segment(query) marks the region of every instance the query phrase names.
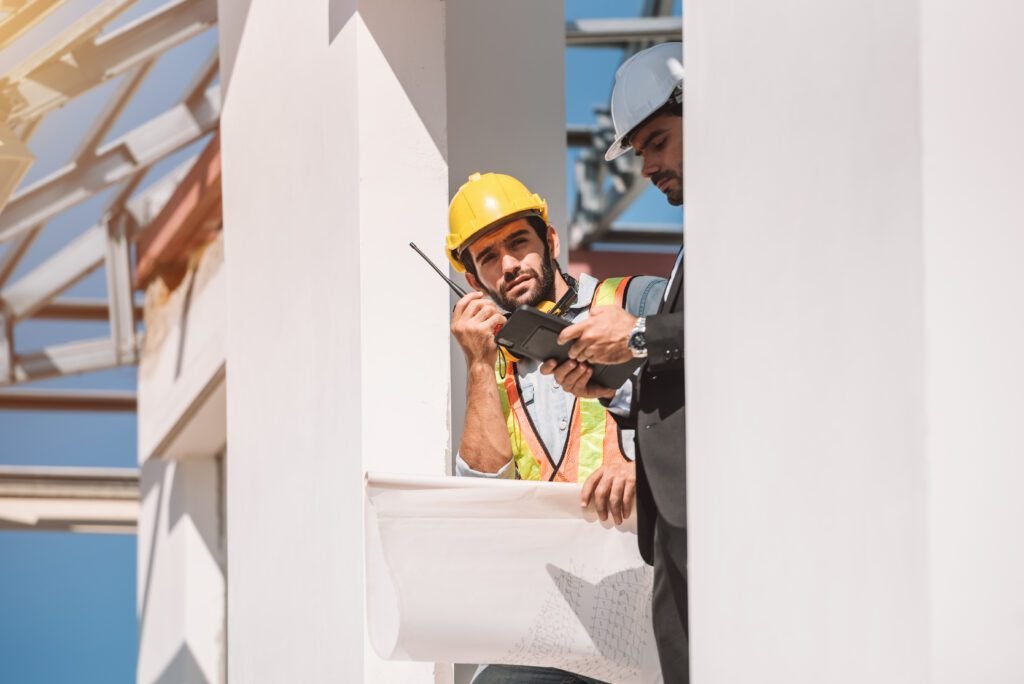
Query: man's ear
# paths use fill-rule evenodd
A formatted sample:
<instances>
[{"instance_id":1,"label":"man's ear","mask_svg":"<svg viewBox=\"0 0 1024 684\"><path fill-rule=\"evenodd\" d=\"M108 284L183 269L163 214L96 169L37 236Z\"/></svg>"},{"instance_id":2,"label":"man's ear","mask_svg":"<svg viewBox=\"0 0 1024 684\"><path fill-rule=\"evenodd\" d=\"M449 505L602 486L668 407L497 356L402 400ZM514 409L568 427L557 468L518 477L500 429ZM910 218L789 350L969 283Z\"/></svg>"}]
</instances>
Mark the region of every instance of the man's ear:
<instances>
[{"instance_id":1,"label":"man's ear","mask_svg":"<svg viewBox=\"0 0 1024 684\"><path fill-rule=\"evenodd\" d=\"M467 283L475 290L482 293L486 294L485 289L481 285L477 277L470 272L466 270L465 276Z\"/></svg>"},{"instance_id":2,"label":"man's ear","mask_svg":"<svg viewBox=\"0 0 1024 684\"><path fill-rule=\"evenodd\" d=\"M559 237L554 227L549 224L547 232L547 242L553 259L557 260L560 255L560 244Z\"/></svg>"}]
</instances>

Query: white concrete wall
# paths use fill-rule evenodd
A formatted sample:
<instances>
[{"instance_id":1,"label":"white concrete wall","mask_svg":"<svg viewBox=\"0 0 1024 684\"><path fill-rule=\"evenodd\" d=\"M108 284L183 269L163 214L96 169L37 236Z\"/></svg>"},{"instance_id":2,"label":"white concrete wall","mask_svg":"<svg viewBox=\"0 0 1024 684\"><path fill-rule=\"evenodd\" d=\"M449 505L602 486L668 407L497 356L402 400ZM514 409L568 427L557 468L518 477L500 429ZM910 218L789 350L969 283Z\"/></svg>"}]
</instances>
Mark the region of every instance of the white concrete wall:
<instances>
[{"instance_id":1,"label":"white concrete wall","mask_svg":"<svg viewBox=\"0 0 1024 684\"><path fill-rule=\"evenodd\" d=\"M1024 87L1018 74L1024 53L1018 38L1024 10L1009 2L953 3L946 0L814 3L781 1L687 4L688 416L693 670L696 682L1016 682L1024 680L1024 612L1021 480L1024 325L1020 316L1024 280L1016 258L1024 242L1019 194L1024 171Z\"/></svg>"},{"instance_id":2,"label":"white concrete wall","mask_svg":"<svg viewBox=\"0 0 1024 684\"><path fill-rule=\"evenodd\" d=\"M925 418L919 48L916 0L842 0L827 2L733 0L687 3L687 92L686 115L688 438L692 664L696 683L744 682L913 684L927 679L928 625Z\"/></svg>"},{"instance_id":3,"label":"white concrete wall","mask_svg":"<svg viewBox=\"0 0 1024 684\"><path fill-rule=\"evenodd\" d=\"M138 529L138 580L139 650L137 681L141 684L184 682L191 684L215 684L226 680L226 609L225 550L221 457L225 444L224 342L225 338L225 279L221 241L208 245L198 265L173 292L167 293L154 283L147 292L145 340L140 361L138 384L138 449L141 478L141 504Z\"/></svg>"},{"instance_id":4,"label":"white concrete wall","mask_svg":"<svg viewBox=\"0 0 1024 684\"><path fill-rule=\"evenodd\" d=\"M226 586L223 569L226 560L221 491L221 465L216 458L198 458L182 461L154 458L141 465L142 504L140 510L138 541L138 605L140 630L137 680L140 684L176 682L191 684L216 684L226 681Z\"/></svg>"},{"instance_id":5,"label":"white concrete wall","mask_svg":"<svg viewBox=\"0 0 1024 684\"><path fill-rule=\"evenodd\" d=\"M196 269L190 271L175 291L168 293L157 283L149 284L146 306L146 330L139 368L138 455L141 464L154 456L172 454L174 458L194 456L210 457L224 448L226 438L224 382L226 341L226 275L223 262L223 240L219 238L204 249Z\"/></svg>"},{"instance_id":6,"label":"white concrete wall","mask_svg":"<svg viewBox=\"0 0 1024 684\"><path fill-rule=\"evenodd\" d=\"M1024 273L1024 206L1020 201L1024 180L1024 45L1019 38L1024 27L1024 5L1006 0L958 3L947 0L926 0L922 5L924 184L925 299L928 370L928 421L932 644L932 681L936 684L1010 684L1024 681L1024 540L1024 498L1020 492L1024 477Z\"/></svg>"}]
</instances>

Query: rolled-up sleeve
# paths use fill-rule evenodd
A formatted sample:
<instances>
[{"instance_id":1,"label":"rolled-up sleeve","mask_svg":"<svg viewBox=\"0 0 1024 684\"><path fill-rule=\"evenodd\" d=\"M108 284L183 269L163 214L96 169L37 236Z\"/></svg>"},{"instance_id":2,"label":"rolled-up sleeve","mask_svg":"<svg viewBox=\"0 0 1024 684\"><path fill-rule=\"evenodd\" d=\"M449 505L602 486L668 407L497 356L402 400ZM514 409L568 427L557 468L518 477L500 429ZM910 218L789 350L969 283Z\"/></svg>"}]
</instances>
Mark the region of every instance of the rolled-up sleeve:
<instances>
[{"instance_id":1,"label":"rolled-up sleeve","mask_svg":"<svg viewBox=\"0 0 1024 684\"><path fill-rule=\"evenodd\" d=\"M455 475L462 477L473 477L495 479L515 479L515 472L514 461L512 458L498 471L494 473L487 473L478 471L469 466L460 455L457 455L455 463Z\"/></svg>"}]
</instances>

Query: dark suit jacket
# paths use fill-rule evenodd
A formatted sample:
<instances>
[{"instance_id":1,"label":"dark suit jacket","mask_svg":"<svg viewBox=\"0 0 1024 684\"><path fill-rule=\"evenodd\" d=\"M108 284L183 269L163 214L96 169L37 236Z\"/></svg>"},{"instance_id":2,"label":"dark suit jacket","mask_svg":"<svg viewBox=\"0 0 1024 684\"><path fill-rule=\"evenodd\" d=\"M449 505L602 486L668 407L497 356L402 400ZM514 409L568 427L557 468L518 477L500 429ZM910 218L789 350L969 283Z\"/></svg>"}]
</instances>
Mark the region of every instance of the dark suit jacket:
<instances>
[{"instance_id":1,"label":"dark suit jacket","mask_svg":"<svg viewBox=\"0 0 1024 684\"><path fill-rule=\"evenodd\" d=\"M684 406L685 402L683 295L683 266L681 261L667 287L667 296L658 314L646 318L646 337L648 349L648 360L642 368L636 389L632 418L635 422L637 449L637 507L639 544L642 557L653 565L653 544L655 524L659 515L673 527L686 528L686 475Z\"/></svg>"}]
</instances>

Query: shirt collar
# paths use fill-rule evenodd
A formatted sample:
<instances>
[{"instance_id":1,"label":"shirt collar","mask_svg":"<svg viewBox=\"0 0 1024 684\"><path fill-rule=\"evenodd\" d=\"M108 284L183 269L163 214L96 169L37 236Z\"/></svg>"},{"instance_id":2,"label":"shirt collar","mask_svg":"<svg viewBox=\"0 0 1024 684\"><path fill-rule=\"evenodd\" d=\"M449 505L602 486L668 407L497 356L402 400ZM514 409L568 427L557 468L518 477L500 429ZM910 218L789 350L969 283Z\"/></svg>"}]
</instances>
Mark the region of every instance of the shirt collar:
<instances>
[{"instance_id":1,"label":"shirt collar","mask_svg":"<svg viewBox=\"0 0 1024 684\"><path fill-rule=\"evenodd\" d=\"M578 290L576 299L569 309L577 311L588 308L594 296L596 288L599 283L598 280L589 274L583 273L577 278L578 284Z\"/></svg>"}]
</instances>

